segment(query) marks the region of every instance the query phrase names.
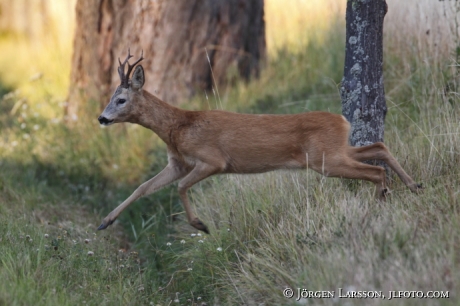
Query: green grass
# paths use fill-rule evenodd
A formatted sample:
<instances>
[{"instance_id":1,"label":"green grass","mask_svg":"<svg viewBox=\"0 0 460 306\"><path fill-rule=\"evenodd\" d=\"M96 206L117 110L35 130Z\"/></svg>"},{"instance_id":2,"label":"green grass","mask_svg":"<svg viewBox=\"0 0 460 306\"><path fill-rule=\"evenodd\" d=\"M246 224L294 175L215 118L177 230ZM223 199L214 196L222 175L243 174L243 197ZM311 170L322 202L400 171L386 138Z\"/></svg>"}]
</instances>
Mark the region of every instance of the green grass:
<instances>
[{"instance_id":1,"label":"green grass","mask_svg":"<svg viewBox=\"0 0 460 306\"><path fill-rule=\"evenodd\" d=\"M313 290L380 290L387 295L390 290L450 291L450 299L401 299L392 301L377 299L309 299L299 303L326 305L457 305L460 279L460 217L459 213L460 111L458 66L453 55L458 39L443 46L444 53L433 51L434 29L430 35L401 37L398 29L410 32L401 20L398 28L388 19L385 41L385 80L388 108L385 142L407 172L426 187L422 195L414 195L391 173L389 184L391 195L385 204L373 200L373 186L369 183L325 178L311 171L282 171L256 175L226 175L213 177L198 184L191 192L192 202L201 220L210 227L211 235L200 235L188 225L174 185L137 201L106 231L96 232L101 218L127 197L140 184L160 171L166 163L165 146L150 131L129 124L100 128L95 119L99 111L89 103L87 113L70 127L62 123L62 108L67 84L61 73L70 71L64 59L71 55L64 45L48 55L45 47L32 58L40 72L53 55L63 61L52 64L41 79L28 79L33 72L25 59L14 73L12 58L16 47L23 51L28 42L7 36L0 38L0 48L9 54L0 60L1 73L0 136L0 305L170 305L288 305L297 303L281 295L285 287ZM295 22L282 24L290 33L283 42L282 32L270 30L270 56L260 79L247 84L237 82L234 87L221 90L221 101L213 96L194 98L186 107L192 109L224 109L255 113L295 113L307 110L328 110L339 113L341 106L337 87L343 71L344 45L343 18L333 15L334 22L318 23L322 34L295 41L291 33L300 34ZM278 7L271 1L268 19ZM285 48L273 49L277 43Z\"/></svg>"}]
</instances>

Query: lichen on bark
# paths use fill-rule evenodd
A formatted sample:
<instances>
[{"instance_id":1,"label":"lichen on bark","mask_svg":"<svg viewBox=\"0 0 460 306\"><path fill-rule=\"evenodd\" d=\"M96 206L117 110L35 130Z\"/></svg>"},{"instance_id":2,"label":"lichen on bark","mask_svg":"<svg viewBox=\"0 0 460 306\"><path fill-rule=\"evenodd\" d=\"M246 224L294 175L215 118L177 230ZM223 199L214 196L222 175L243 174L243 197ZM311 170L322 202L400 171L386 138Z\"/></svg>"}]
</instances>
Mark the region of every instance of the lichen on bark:
<instances>
[{"instance_id":1,"label":"lichen on bark","mask_svg":"<svg viewBox=\"0 0 460 306\"><path fill-rule=\"evenodd\" d=\"M387 6L385 0L368 1L364 0L349 0L347 4L346 19L346 48L344 74L340 89L342 100L342 113L351 124L350 143L354 146L360 146L383 141L384 131L384 121L387 109L385 100L383 80L383 20L387 10Z\"/></svg>"}]
</instances>

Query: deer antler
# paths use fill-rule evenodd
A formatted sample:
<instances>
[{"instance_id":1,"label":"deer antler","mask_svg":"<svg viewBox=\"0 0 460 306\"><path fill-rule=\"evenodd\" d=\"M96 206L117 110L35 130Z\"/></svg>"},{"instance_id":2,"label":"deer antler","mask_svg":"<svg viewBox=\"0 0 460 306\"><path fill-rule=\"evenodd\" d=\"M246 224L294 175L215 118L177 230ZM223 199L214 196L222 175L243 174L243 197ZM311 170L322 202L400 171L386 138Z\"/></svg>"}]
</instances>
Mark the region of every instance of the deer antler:
<instances>
[{"instance_id":1,"label":"deer antler","mask_svg":"<svg viewBox=\"0 0 460 306\"><path fill-rule=\"evenodd\" d=\"M132 70L138 63L144 59L143 56L143 50L141 53L141 57L132 65L128 62L131 57L133 57L130 53L130 49L128 49L128 55L122 64L119 57L118 59L119 63L118 71L120 78L122 87L127 88L129 87L129 76ZM124 74L126 62L128 65L128 69L126 74Z\"/></svg>"}]
</instances>

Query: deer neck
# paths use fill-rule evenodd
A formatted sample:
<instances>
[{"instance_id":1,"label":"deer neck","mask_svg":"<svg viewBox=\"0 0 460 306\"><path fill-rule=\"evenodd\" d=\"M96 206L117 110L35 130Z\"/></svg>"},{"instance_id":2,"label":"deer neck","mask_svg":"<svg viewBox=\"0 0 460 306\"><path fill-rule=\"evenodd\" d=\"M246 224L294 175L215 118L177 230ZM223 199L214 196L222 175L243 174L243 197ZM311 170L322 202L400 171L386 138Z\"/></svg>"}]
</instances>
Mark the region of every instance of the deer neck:
<instances>
[{"instance_id":1,"label":"deer neck","mask_svg":"<svg viewBox=\"0 0 460 306\"><path fill-rule=\"evenodd\" d=\"M144 90L141 95L138 105L137 115L134 119L133 122L151 130L157 134L166 144L169 144L171 131L185 116L185 111L170 105L146 91Z\"/></svg>"}]
</instances>

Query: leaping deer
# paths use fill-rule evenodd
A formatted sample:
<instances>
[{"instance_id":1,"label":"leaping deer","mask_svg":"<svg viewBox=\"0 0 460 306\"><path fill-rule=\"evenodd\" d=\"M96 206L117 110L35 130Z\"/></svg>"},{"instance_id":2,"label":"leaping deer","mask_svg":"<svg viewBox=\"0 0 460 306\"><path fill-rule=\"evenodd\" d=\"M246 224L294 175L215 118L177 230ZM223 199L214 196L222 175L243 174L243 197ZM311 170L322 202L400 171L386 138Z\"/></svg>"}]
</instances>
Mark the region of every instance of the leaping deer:
<instances>
[{"instance_id":1,"label":"leaping deer","mask_svg":"<svg viewBox=\"0 0 460 306\"><path fill-rule=\"evenodd\" d=\"M143 67L137 64L143 59L142 55L132 66L128 62L132 56L128 51L128 55L118 68L121 83L116 89L107 106L98 119L101 125L109 125L120 122L136 123L155 132L167 144L168 164L159 174L141 185L122 203L104 218L98 229L102 230L111 225L125 208L142 196L148 195L179 179L178 190L189 224L199 230L209 233L207 226L198 219L192 210L187 195L187 190L195 184L212 175L226 173L260 173L280 169L303 169L307 167L327 177L337 177L366 180L375 183L377 198L384 199L386 193L385 172L384 168L363 163L366 160L382 160L392 168L413 193L421 188L402 168L383 143L379 142L364 147L353 147L348 144L350 125L343 116L326 112L310 112L292 115L262 115L242 114L218 110L204 111L190 111L177 108L164 102L142 88L145 80ZM129 75L136 65L131 81ZM129 67L125 75L125 64Z\"/></svg>"}]
</instances>

